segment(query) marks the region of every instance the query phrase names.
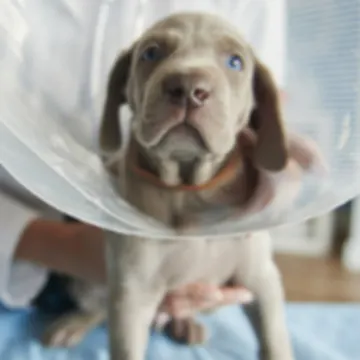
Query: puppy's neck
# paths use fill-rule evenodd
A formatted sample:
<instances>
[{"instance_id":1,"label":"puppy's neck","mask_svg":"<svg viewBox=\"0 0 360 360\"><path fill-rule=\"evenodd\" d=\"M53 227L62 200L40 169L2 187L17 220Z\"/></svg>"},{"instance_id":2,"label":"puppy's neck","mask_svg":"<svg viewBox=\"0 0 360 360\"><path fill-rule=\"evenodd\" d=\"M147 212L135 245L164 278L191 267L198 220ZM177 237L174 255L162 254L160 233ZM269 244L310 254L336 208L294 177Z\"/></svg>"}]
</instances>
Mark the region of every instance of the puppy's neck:
<instances>
[{"instance_id":1,"label":"puppy's neck","mask_svg":"<svg viewBox=\"0 0 360 360\"><path fill-rule=\"evenodd\" d=\"M147 152L135 139L130 141L129 154L132 170L145 180L161 187L178 190L197 190L208 189L220 186L227 183L239 175L243 168L243 161L239 153L236 149L226 157L217 159L204 157L200 159L183 161L177 160L159 158Z\"/></svg>"},{"instance_id":2,"label":"puppy's neck","mask_svg":"<svg viewBox=\"0 0 360 360\"><path fill-rule=\"evenodd\" d=\"M202 186L211 180L226 161L225 159L215 161L209 158L197 159L167 159L150 156L144 152L140 151L138 155L138 166L142 169L157 177L163 184L169 187L178 187L182 185L187 186Z\"/></svg>"},{"instance_id":3,"label":"puppy's neck","mask_svg":"<svg viewBox=\"0 0 360 360\"><path fill-rule=\"evenodd\" d=\"M188 185L182 183L171 187L163 181L160 175L161 169L158 159L150 157L136 141L130 141L126 163L126 170L129 175L130 182L127 186L132 187L130 202L144 212L154 217L158 220L176 228L186 225L188 221L196 221L196 217L207 211L222 209L228 210L233 207L240 209L247 204L253 193L257 182L257 173L246 158L245 160L240 149L236 149L214 169L214 176L208 181L200 185ZM157 190L148 192L148 196L143 196L144 192L139 191L144 184L144 189L152 189Z\"/></svg>"}]
</instances>

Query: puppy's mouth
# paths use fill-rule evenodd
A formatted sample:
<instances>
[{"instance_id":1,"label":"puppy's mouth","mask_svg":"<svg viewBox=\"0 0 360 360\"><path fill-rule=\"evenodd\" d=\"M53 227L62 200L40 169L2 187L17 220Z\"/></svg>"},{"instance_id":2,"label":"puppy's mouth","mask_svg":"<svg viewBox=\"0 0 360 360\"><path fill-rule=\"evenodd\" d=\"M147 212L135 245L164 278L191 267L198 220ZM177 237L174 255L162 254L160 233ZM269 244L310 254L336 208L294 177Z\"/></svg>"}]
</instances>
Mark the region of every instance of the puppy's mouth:
<instances>
[{"instance_id":1,"label":"puppy's mouth","mask_svg":"<svg viewBox=\"0 0 360 360\"><path fill-rule=\"evenodd\" d=\"M197 129L191 125L185 122L175 126L165 133L157 144L153 149L156 151L166 152L169 158L171 158L176 161L185 162L191 161L209 152L208 147L203 137Z\"/></svg>"},{"instance_id":2,"label":"puppy's mouth","mask_svg":"<svg viewBox=\"0 0 360 360\"><path fill-rule=\"evenodd\" d=\"M205 142L198 130L189 124L184 122L179 125L176 125L165 133L156 144L146 150L142 147L140 147L139 166L144 169L158 176L159 176L159 159L164 158L174 160L179 165L179 175L183 184L192 184L192 177L194 170L194 168L198 162L204 155L210 153Z\"/></svg>"}]
</instances>

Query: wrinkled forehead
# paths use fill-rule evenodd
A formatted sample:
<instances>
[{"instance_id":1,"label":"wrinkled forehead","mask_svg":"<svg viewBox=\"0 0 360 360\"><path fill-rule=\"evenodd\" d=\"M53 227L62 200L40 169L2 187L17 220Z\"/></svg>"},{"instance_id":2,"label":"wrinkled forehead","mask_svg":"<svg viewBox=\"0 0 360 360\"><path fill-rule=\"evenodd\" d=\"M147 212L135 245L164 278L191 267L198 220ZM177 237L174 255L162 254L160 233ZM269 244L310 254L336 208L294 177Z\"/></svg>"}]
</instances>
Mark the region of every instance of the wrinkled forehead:
<instances>
[{"instance_id":1,"label":"wrinkled forehead","mask_svg":"<svg viewBox=\"0 0 360 360\"><path fill-rule=\"evenodd\" d=\"M190 49L197 49L216 48L225 52L239 52L249 58L252 54L249 46L237 29L229 23L222 19L213 15L193 14L182 14L171 16L157 23L147 31L139 41L140 46L151 41L166 42L170 42L179 46Z\"/></svg>"}]
</instances>

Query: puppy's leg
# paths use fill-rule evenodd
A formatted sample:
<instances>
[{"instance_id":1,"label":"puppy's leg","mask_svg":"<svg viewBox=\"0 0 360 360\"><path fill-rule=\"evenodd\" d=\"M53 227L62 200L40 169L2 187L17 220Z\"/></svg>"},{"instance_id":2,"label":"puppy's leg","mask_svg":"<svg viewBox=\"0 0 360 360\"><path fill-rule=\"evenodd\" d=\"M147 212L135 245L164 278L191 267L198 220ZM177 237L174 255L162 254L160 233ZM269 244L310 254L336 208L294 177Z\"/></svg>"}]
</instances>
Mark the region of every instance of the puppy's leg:
<instances>
[{"instance_id":1,"label":"puppy's leg","mask_svg":"<svg viewBox=\"0 0 360 360\"><path fill-rule=\"evenodd\" d=\"M45 332L42 340L43 346L54 347L70 347L78 345L85 337L88 332L105 321L106 315L105 311L99 311L91 313L81 312L75 312L62 317L51 325Z\"/></svg>"},{"instance_id":2,"label":"puppy's leg","mask_svg":"<svg viewBox=\"0 0 360 360\"><path fill-rule=\"evenodd\" d=\"M261 360L293 360L294 358L285 319L284 298L283 289L280 276L277 268L273 262L267 267L267 271L258 276L254 276L246 285L250 291L254 293L257 299L255 303L245 307L245 311L254 328L260 344Z\"/></svg>"},{"instance_id":3,"label":"puppy's leg","mask_svg":"<svg viewBox=\"0 0 360 360\"><path fill-rule=\"evenodd\" d=\"M263 323L261 313L261 309L258 301L256 300L249 304L242 305L245 313L251 324L259 344L260 350L260 354L259 358L262 360L266 360L268 356L268 352L266 344L266 339L264 338Z\"/></svg>"},{"instance_id":4,"label":"puppy's leg","mask_svg":"<svg viewBox=\"0 0 360 360\"><path fill-rule=\"evenodd\" d=\"M118 294L117 299L117 310L120 316L116 319L109 317L109 325L112 330L111 334L113 337L111 343L115 346L111 350L114 359L125 360L144 360L147 346L150 328L158 307L164 295L165 291L157 291L146 286L133 283L129 285L124 285Z\"/></svg>"}]
</instances>

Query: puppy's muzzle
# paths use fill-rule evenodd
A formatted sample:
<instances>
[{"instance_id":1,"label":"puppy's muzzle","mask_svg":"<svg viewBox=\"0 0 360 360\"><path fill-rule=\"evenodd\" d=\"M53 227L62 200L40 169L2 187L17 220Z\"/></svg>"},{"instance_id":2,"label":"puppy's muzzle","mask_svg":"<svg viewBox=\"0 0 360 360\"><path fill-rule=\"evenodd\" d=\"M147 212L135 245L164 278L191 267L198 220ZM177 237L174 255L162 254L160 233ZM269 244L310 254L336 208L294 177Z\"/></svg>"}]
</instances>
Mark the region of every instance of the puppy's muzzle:
<instances>
[{"instance_id":1,"label":"puppy's muzzle","mask_svg":"<svg viewBox=\"0 0 360 360\"><path fill-rule=\"evenodd\" d=\"M167 75L163 81L163 92L166 98L171 104L183 107L196 108L204 106L211 96L212 88L213 88L210 79L205 74L191 73L188 74L175 73Z\"/></svg>"}]
</instances>

